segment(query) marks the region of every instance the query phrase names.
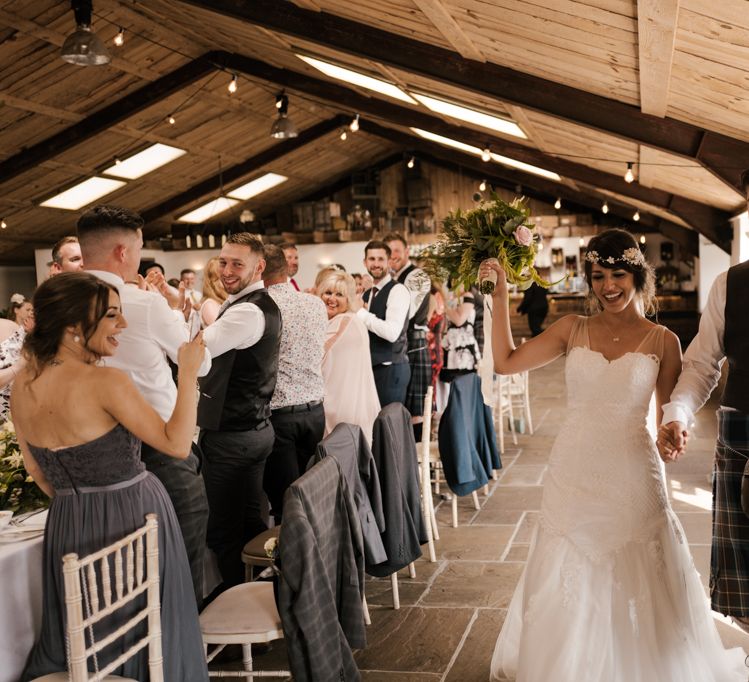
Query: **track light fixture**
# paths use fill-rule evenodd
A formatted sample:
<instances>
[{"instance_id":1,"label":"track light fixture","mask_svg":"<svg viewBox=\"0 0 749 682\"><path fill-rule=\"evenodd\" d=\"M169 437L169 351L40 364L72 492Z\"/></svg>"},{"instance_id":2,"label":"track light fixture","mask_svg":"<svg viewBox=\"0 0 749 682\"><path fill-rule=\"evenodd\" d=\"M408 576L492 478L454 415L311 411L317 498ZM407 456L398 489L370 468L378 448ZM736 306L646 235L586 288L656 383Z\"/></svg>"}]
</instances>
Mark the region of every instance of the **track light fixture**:
<instances>
[{"instance_id":1,"label":"track light fixture","mask_svg":"<svg viewBox=\"0 0 749 682\"><path fill-rule=\"evenodd\" d=\"M275 105L278 110L278 117L273 124L270 133L271 137L278 139L288 139L298 137L298 132L295 126L288 117L288 98L284 90L276 95L276 103Z\"/></svg>"},{"instance_id":2,"label":"track light fixture","mask_svg":"<svg viewBox=\"0 0 749 682\"><path fill-rule=\"evenodd\" d=\"M111 57L103 43L93 31L91 27L93 8L92 0L71 0L71 7L74 13L77 29L65 39L61 51L62 60L75 65L86 66L98 66L107 64L111 61Z\"/></svg>"}]
</instances>

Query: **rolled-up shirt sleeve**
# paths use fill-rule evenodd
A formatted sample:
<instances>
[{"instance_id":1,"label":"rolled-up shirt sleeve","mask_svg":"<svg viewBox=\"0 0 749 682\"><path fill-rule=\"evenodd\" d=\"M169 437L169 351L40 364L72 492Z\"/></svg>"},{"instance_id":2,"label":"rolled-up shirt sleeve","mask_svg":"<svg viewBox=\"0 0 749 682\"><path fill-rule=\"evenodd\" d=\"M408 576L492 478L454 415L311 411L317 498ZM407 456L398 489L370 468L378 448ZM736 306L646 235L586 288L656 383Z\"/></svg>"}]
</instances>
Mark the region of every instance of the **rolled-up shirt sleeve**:
<instances>
[{"instance_id":1,"label":"rolled-up shirt sleeve","mask_svg":"<svg viewBox=\"0 0 749 682\"><path fill-rule=\"evenodd\" d=\"M386 307L386 316L384 320L366 310L360 309L356 315L362 320L368 330L387 341L392 343L398 338L402 331L406 320L408 316L411 303L411 297L407 288L401 284L396 284L390 291Z\"/></svg>"},{"instance_id":2,"label":"rolled-up shirt sleeve","mask_svg":"<svg viewBox=\"0 0 749 682\"><path fill-rule=\"evenodd\" d=\"M204 330L203 339L212 357L216 357L232 349L244 349L250 347L259 341L265 330L265 318L263 313L257 305L247 302L230 306L221 316Z\"/></svg>"},{"instance_id":3,"label":"rolled-up shirt sleeve","mask_svg":"<svg viewBox=\"0 0 749 682\"><path fill-rule=\"evenodd\" d=\"M174 363L178 365L178 352L181 345L189 341L189 329L181 314L178 318L163 297L154 295L153 300L149 307L148 324L148 330L150 337L165 351L167 355ZM205 376L211 368L211 353L207 347L197 376Z\"/></svg>"},{"instance_id":4,"label":"rolled-up shirt sleeve","mask_svg":"<svg viewBox=\"0 0 749 682\"><path fill-rule=\"evenodd\" d=\"M663 408L663 423L677 421L690 426L694 423L694 415L706 402L717 385L721 375L721 367L725 359L724 334L727 273L722 273L715 281L711 289L706 307L701 317L698 334L689 346L684 355L682 372L667 404Z\"/></svg>"}]
</instances>

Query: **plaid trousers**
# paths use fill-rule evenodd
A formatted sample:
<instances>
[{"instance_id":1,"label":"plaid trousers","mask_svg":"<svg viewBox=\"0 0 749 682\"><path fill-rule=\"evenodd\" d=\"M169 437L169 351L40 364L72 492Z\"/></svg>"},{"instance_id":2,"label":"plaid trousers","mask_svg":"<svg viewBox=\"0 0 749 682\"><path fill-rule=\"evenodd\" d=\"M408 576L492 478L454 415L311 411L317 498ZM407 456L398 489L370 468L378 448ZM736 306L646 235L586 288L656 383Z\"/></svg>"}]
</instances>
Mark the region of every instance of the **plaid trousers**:
<instances>
[{"instance_id":1,"label":"plaid trousers","mask_svg":"<svg viewBox=\"0 0 749 682\"><path fill-rule=\"evenodd\" d=\"M749 617L749 518L742 509L741 500L742 480L749 456L749 415L741 412L719 409L718 414L718 437L715 454L713 485L712 539L710 579L711 604L714 610L729 616Z\"/></svg>"}]
</instances>

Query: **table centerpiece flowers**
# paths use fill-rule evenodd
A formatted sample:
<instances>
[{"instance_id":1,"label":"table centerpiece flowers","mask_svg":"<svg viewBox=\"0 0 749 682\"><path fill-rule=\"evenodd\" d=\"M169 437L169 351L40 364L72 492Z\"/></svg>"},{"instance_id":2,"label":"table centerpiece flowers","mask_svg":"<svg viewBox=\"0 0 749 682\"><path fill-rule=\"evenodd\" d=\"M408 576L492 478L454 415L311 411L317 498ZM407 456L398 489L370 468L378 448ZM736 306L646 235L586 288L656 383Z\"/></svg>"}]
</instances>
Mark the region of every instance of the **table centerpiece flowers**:
<instances>
[{"instance_id":1,"label":"table centerpiece flowers","mask_svg":"<svg viewBox=\"0 0 749 682\"><path fill-rule=\"evenodd\" d=\"M49 506L49 499L46 495L36 484L26 470L12 421L7 421L0 425L0 510L9 510L19 513L28 512Z\"/></svg>"}]
</instances>

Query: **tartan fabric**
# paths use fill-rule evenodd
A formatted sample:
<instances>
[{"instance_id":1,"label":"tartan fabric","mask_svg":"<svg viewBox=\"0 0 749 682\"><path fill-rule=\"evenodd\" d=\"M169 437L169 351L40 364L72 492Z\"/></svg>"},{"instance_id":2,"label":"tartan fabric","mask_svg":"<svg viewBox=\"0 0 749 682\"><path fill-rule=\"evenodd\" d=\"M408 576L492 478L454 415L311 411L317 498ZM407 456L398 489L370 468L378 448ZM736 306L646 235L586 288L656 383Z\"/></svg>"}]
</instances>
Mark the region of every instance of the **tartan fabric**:
<instances>
[{"instance_id":1,"label":"tartan fabric","mask_svg":"<svg viewBox=\"0 0 749 682\"><path fill-rule=\"evenodd\" d=\"M742 509L741 500L742 479L749 456L749 414L721 409L718 412L718 439L716 447L713 482L712 540L710 586L712 608L722 614L738 617L749 617L749 519Z\"/></svg>"},{"instance_id":2,"label":"tartan fabric","mask_svg":"<svg viewBox=\"0 0 749 682\"><path fill-rule=\"evenodd\" d=\"M428 388L432 381L432 364L426 337L426 332L417 330L408 334L408 350L407 354L411 370L411 376L406 395L405 405L412 416L422 416L424 412L424 399Z\"/></svg>"}]
</instances>

